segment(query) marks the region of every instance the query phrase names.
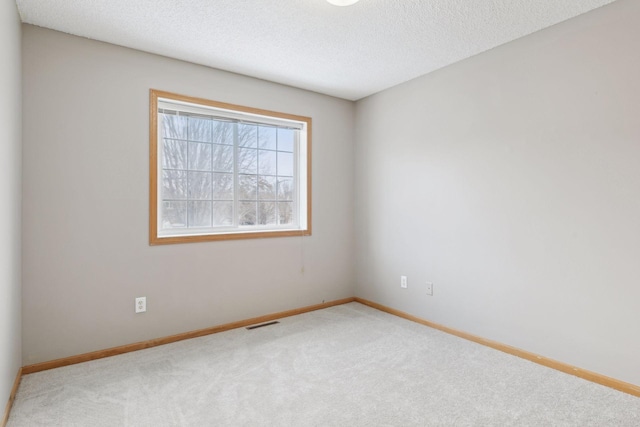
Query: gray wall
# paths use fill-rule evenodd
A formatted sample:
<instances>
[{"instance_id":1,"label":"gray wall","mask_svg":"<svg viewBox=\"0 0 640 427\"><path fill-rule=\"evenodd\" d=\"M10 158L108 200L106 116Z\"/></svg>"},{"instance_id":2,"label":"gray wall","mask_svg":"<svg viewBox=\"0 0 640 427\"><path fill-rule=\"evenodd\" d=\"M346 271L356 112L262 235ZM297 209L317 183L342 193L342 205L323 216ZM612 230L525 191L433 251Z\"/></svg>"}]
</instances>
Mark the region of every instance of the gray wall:
<instances>
[{"instance_id":1,"label":"gray wall","mask_svg":"<svg viewBox=\"0 0 640 427\"><path fill-rule=\"evenodd\" d=\"M608 6L357 102L356 125L356 219L357 295L459 329L636 384L640 384L640 146L640 1L620 0ZM434 297L425 296L425 282L434 281ZM409 287L405 291L399 287L399 275L408 275Z\"/></svg>"},{"instance_id":2,"label":"gray wall","mask_svg":"<svg viewBox=\"0 0 640 427\"><path fill-rule=\"evenodd\" d=\"M354 295L353 168L353 140L354 104L326 96L26 25L23 29L24 89L24 196L23 361L28 364L177 333ZM217 242L149 247L148 240L148 130L149 88L311 117L313 121L313 236ZM148 312L134 315L134 297L147 296Z\"/></svg>"},{"instance_id":3,"label":"gray wall","mask_svg":"<svg viewBox=\"0 0 640 427\"><path fill-rule=\"evenodd\" d=\"M640 198L640 120L639 1L621 1L355 103L29 26L23 26L24 85L23 362L29 364L349 296L355 294L444 324L639 385L640 333ZM149 87L313 117L313 237L190 244L148 247L148 92ZM19 302L19 242L3 240L3 259L9 259L9 271L2 270L2 304L7 304L10 322L2 322L2 391L7 390L19 363ZM0 188L9 200L19 200L18 70L4 69L1 82L16 91L15 100L2 103L10 143L1 145L10 161ZM20 44L14 11L9 26L1 25L14 52ZM19 229L18 211L3 206L7 230ZM147 295L149 312L133 314L133 297ZM425 281L435 282L434 297L424 295ZM410 277L407 291L398 287L401 273Z\"/></svg>"},{"instance_id":4,"label":"gray wall","mask_svg":"<svg viewBox=\"0 0 640 427\"><path fill-rule=\"evenodd\" d=\"M0 0L0 63L4 65L0 67L0 117L0 201L0 263L0 409L4 407L21 364L21 247L20 243L21 217L21 48L21 33L20 22L15 3L11 0Z\"/></svg>"}]
</instances>

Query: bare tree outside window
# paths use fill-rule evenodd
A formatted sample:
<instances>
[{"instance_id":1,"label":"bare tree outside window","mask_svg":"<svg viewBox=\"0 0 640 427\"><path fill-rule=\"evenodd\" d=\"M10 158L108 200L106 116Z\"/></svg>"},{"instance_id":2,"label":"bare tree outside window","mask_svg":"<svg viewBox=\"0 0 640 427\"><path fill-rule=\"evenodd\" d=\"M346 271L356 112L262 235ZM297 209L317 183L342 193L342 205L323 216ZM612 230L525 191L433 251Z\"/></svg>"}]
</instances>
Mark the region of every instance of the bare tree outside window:
<instances>
[{"instance_id":1,"label":"bare tree outside window","mask_svg":"<svg viewBox=\"0 0 640 427\"><path fill-rule=\"evenodd\" d=\"M169 235L191 235L255 231L299 230L308 235L308 216L300 214L300 205L307 215L308 193L308 176L301 177L301 171L306 174L310 157L301 154L307 153L309 141L306 131L310 124L310 118L298 121L279 117L261 119L253 114L244 119L241 114L218 110L208 104L183 107L178 103L172 103L171 98L165 101L156 99L157 127L155 138L158 163L157 178L158 233Z\"/></svg>"}]
</instances>

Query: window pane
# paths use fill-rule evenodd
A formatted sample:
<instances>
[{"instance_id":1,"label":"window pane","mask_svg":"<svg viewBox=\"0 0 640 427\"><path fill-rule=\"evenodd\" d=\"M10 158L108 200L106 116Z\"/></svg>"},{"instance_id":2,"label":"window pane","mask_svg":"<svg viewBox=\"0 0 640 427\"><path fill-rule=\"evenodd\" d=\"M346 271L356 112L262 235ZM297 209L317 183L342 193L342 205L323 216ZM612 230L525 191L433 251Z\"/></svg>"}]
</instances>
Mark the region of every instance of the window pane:
<instances>
[{"instance_id":1,"label":"window pane","mask_svg":"<svg viewBox=\"0 0 640 427\"><path fill-rule=\"evenodd\" d=\"M294 183L292 178L278 178L278 200L293 200L294 188Z\"/></svg>"},{"instance_id":2,"label":"window pane","mask_svg":"<svg viewBox=\"0 0 640 427\"><path fill-rule=\"evenodd\" d=\"M237 125L238 131L238 142L239 146L257 148L257 126L238 123Z\"/></svg>"},{"instance_id":3,"label":"window pane","mask_svg":"<svg viewBox=\"0 0 640 427\"><path fill-rule=\"evenodd\" d=\"M238 169L240 173L255 174L257 173L257 150L253 149L239 148L238 151Z\"/></svg>"},{"instance_id":4,"label":"window pane","mask_svg":"<svg viewBox=\"0 0 640 427\"><path fill-rule=\"evenodd\" d=\"M277 147L278 151L282 151L293 152L294 144L294 136L296 131L289 129L279 128L277 134Z\"/></svg>"},{"instance_id":5,"label":"window pane","mask_svg":"<svg viewBox=\"0 0 640 427\"><path fill-rule=\"evenodd\" d=\"M278 152L277 157L278 155L278 161L277 165L278 171L277 171L279 176L293 176L294 165L293 158L293 154L291 153Z\"/></svg>"},{"instance_id":6,"label":"window pane","mask_svg":"<svg viewBox=\"0 0 640 427\"><path fill-rule=\"evenodd\" d=\"M180 116L169 114L159 114L160 118L162 122L162 129L163 137L167 138L178 139L187 139L187 118L184 116Z\"/></svg>"},{"instance_id":7,"label":"window pane","mask_svg":"<svg viewBox=\"0 0 640 427\"><path fill-rule=\"evenodd\" d=\"M233 174L213 173L213 200L233 200Z\"/></svg>"},{"instance_id":8,"label":"window pane","mask_svg":"<svg viewBox=\"0 0 640 427\"><path fill-rule=\"evenodd\" d=\"M281 225L292 224L294 223L293 216L293 203L289 202L278 202L278 208L279 222Z\"/></svg>"},{"instance_id":9,"label":"window pane","mask_svg":"<svg viewBox=\"0 0 640 427\"><path fill-rule=\"evenodd\" d=\"M276 200L276 177L268 176L258 176L258 195L259 199L264 200Z\"/></svg>"},{"instance_id":10,"label":"window pane","mask_svg":"<svg viewBox=\"0 0 640 427\"><path fill-rule=\"evenodd\" d=\"M276 206L275 202L260 202L258 205L259 212L258 221L259 219L259 224L264 225L272 225L276 224Z\"/></svg>"},{"instance_id":11,"label":"window pane","mask_svg":"<svg viewBox=\"0 0 640 427\"><path fill-rule=\"evenodd\" d=\"M170 171L163 171L162 176L162 200L173 199L187 199L187 176L186 172L169 170Z\"/></svg>"},{"instance_id":12,"label":"window pane","mask_svg":"<svg viewBox=\"0 0 640 427\"><path fill-rule=\"evenodd\" d=\"M239 202L239 226L255 225L257 216L256 213L256 202Z\"/></svg>"},{"instance_id":13,"label":"window pane","mask_svg":"<svg viewBox=\"0 0 640 427\"><path fill-rule=\"evenodd\" d=\"M187 144L185 141L181 141L169 139L165 139L163 142L162 161L162 169L186 169L187 163L186 164L187 154Z\"/></svg>"},{"instance_id":14,"label":"window pane","mask_svg":"<svg viewBox=\"0 0 640 427\"><path fill-rule=\"evenodd\" d=\"M162 229L182 228L186 228L186 217L187 207L186 209L187 202L162 202Z\"/></svg>"},{"instance_id":15,"label":"window pane","mask_svg":"<svg viewBox=\"0 0 640 427\"><path fill-rule=\"evenodd\" d=\"M213 202L213 226L226 226L233 225L233 202Z\"/></svg>"},{"instance_id":16,"label":"window pane","mask_svg":"<svg viewBox=\"0 0 640 427\"><path fill-rule=\"evenodd\" d=\"M214 144L212 147L212 154L213 158L212 162L213 166L213 170L219 172L233 172L233 146Z\"/></svg>"},{"instance_id":17,"label":"window pane","mask_svg":"<svg viewBox=\"0 0 640 427\"><path fill-rule=\"evenodd\" d=\"M201 201L188 201L188 221L189 227L211 227L212 204L208 201L203 202Z\"/></svg>"},{"instance_id":18,"label":"window pane","mask_svg":"<svg viewBox=\"0 0 640 427\"><path fill-rule=\"evenodd\" d=\"M277 130L275 127L271 127L260 126L258 129L258 147L262 149L267 149L276 150L276 134Z\"/></svg>"},{"instance_id":19,"label":"window pane","mask_svg":"<svg viewBox=\"0 0 640 427\"><path fill-rule=\"evenodd\" d=\"M312 126L309 118L226 104L151 90L151 99L157 99L157 104L151 106L151 112L156 115L157 121L152 117L150 135L157 144L152 143L151 159L158 159L150 168L155 175L150 178L151 224L157 224L157 230L151 230L149 242L155 244L208 240L250 238L262 235L263 231L272 231L274 236L287 236L293 228L306 235L311 225L302 220L301 211L306 214L311 202L308 187L311 154L307 129Z\"/></svg>"},{"instance_id":20,"label":"window pane","mask_svg":"<svg viewBox=\"0 0 640 427\"><path fill-rule=\"evenodd\" d=\"M213 129L212 134L212 142L220 144L233 145L233 134L234 124L230 122L219 121L214 119L212 122Z\"/></svg>"},{"instance_id":21,"label":"window pane","mask_svg":"<svg viewBox=\"0 0 640 427\"><path fill-rule=\"evenodd\" d=\"M202 118L196 117L188 117L188 139L192 141L196 141L211 142L212 138L212 123L211 119Z\"/></svg>"},{"instance_id":22,"label":"window pane","mask_svg":"<svg viewBox=\"0 0 640 427\"><path fill-rule=\"evenodd\" d=\"M188 189L189 199L194 200L210 200L212 196L212 174L207 172L189 172L189 176Z\"/></svg>"},{"instance_id":23,"label":"window pane","mask_svg":"<svg viewBox=\"0 0 640 427\"><path fill-rule=\"evenodd\" d=\"M240 175L238 181L239 188L238 191L238 196L240 200L257 200L257 177L253 175Z\"/></svg>"},{"instance_id":24,"label":"window pane","mask_svg":"<svg viewBox=\"0 0 640 427\"><path fill-rule=\"evenodd\" d=\"M188 145L188 157L189 169L193 170L210 171L212 163L212 145L205 143L198 143L190 142Z\"/></svg>"},{"instance_id":25,"label":"window pane","mask_svg":"<svg viewBox=\"0 0 640 427\"><path fill-rule=\"evenodd\" d=\"M265 175L276 175L276 151L269 151L259 150L259 173Z\"/></svg>"}]
</instances>

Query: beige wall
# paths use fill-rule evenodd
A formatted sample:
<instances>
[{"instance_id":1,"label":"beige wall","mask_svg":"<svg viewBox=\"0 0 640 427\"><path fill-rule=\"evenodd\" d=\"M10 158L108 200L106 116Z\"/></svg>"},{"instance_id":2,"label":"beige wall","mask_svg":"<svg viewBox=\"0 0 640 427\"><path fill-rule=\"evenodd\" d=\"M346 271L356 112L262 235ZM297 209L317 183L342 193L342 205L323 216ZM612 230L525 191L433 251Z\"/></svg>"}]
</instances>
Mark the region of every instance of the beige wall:
<instances>
[{"instance_id":1,"label":"beige wall","mask_svg":"<svg viewBox=\"0 0 640 427\"><path fill-rule=\"evenodd\" d=\"M613 4L357 102L356 187L357 295L459 329L636 384L640 384L640 138L640 1L620 0ZM425 296L425 282L434 281L434 297ZM399 275L408 275L409 289L399 289Z\"/></svg>"},{"instance_id":2,"label":"beige wall","mask_svg":"<svg viewBox=\"0 0 640 427\"><path fill-rule=\"evenodd\" d=\"M0 87L0 162L0 237L0 313L0 409L4 407L21 364L21 249L20 244L21 216L21 36L20 22L15 3L11 0L0 0Z\"/></svg>"},{"instance_id":3,"label":"beige wall","mask_svg":"<svg viewBox=\"0 0 640 427\"><path fill-rule=\"evenodd\" d=\"M23 29L24 85L24 291L23 362L28 364L177 333L354 295L353 181L353 136L354 104L322 95L26 25ZM313 236L304 237L215 242L149 247L148 240L148 99L150 88L311 117L313 121ZM146 314L134 315L134 297L147 296L148 310Z\"/></svg>"}]
</instances>

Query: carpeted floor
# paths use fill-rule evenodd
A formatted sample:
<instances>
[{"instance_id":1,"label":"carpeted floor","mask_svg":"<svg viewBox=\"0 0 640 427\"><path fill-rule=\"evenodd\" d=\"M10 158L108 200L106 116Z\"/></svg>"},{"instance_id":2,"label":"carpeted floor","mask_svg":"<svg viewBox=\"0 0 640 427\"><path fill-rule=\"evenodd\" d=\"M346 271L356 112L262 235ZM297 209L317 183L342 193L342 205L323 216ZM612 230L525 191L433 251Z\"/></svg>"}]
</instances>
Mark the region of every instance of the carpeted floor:
<instances>
[{"instance_id":1,"label":"carpeted floor","mask_svg":"<svg viewBox=\"0 0 640 427\"><path fill-rule=\"evenodd\" d=\"M640 399L497 351L355 303L351 303L280 320L279 324L251 330L239 329L114 357L23 376L7 427L36 426L150 426L543 426L640 426Z\"/></svg>"}]
</instances>

